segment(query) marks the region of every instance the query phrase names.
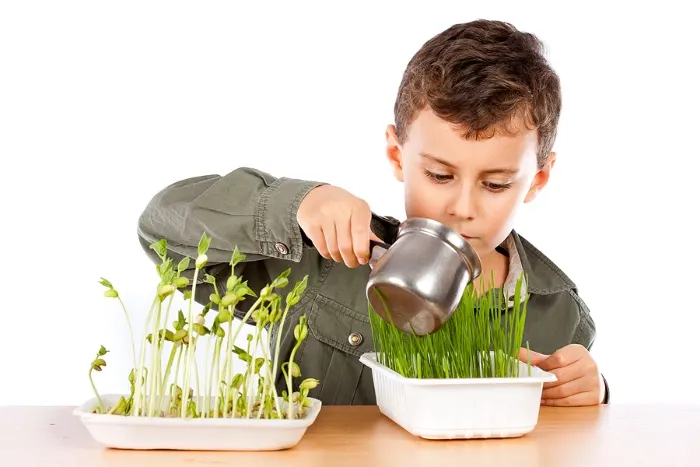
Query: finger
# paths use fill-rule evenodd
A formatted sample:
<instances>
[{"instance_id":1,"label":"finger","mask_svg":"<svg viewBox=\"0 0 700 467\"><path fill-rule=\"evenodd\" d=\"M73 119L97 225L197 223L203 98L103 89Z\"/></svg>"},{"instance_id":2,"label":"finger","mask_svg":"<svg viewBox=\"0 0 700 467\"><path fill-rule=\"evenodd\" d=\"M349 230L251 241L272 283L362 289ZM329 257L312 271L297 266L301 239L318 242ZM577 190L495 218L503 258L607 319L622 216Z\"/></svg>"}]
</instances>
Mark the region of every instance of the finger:
<instances>
[{"instance_id":1,"label":"finger","mask_svg":"<svg viewBox=\"0 0 700 467\"><path fill-rule=\"evenodd\" d=\"M582 406L597 405L598 401L595 393L588 391L590 392L581 392L567 397L555 399L542 399L541 405L550 406L567 406L565 407Z\"/></svg>"},{"instance_id":2,"label":"finger","mask_svg":"<svg viewBox=\"0 0 700 467\"><path fill-rule=\"evenodd\" d=\"M379 242L384 242L384 240L380 239L370 228L369 233L369 238L372 240Z\"/></svg>"},{"instance_id":3,"label":"finger","mask_svg":"<svg viewBox=\"0 0 700 467\"><path fill-rule=\"evenodd\" d=\"M518 358L521 362L528 363L528 353L529 355L529 361L531 365L538 366L543 361L547 359L550 355L543 354L530 350L529 351L525 348L520 347Z\"/></svg>"},{"instance_id":4,"label":"finger","mask_svg":"<svg viewBox=\"0 0 700 467\"><path fill-rule=\"evenodd\" d=\"M557 381L546 383L545 382L543 388L550 388L560 386L591 373L585 361L581 359L569 365L559 368L548 370L549 373L553 374L557 377Z\"/></svg>"},{"instance_id":5,"label":"finger","mask_svg":"<svg viewBox=\"0 0 700 467\"><path fill-rule=\"evenodd\" d=\"M333 219L328 219L330 220L325 221L322 228L327 248L332 259L337 262L342 262L342 257L339 250L337 236L336 227Z\"/></svg>"},{"instance_id":6,"label":"finger","mask_svg":"<svg viewBox=\"0 0 700 467\"><path fill-rule=\"evenodd\" d=\"M586 392L590 390L591 386L590 378L586 376L582 376L575 379L568 381L556 386L543 389L541 398L546 400L553 399L562 399L582 392Z\"/></svg>"},{"instance_id":7,"label":"finger","mask_svg":"<svg viewBox=\"0 0 700 467\"><path fill-rule=\"evenodd\" d=\"M371 232L369 226L371 219L371 213L368 209L358 208L353 209L350 220L353 248L354 254L358 260L359 263L366 264L370 255L369 240L373 234Z\"/></svg>"},{"instance_id":8,"label":"finger","mask_svg":"<svg viewBox=\"0 0 700 467\"><path fill-rule=\"evenodd\" d=\"M583 356L565 347L556 351L546 359L536 366L545 371L548 371L568 366L573 364L580 360Z\"/></svg>"},{"instance_id":9,"label":"finger","mask_svg":"<svg viewBox=\"0 0 700 467\"><path fill-rule=\"evenodd\" d=\"M322 228L320 226L316 226L304 230L308 238L309 238L320 255L326 259L331 259L331 257L327 247L326 242Z\"/></svg>"},{"instance_id":10,"label":"finger","mask_svg":"<svg viewBox=\"0 0 700 467\"><path fill-rule=\"evenodd\" d=\"M345 218L336 219L336 229L338 245L343 262L350 268L354 268L358 266L358 261L353 248L353 238L351 230L351 217L349 216Z\"/></svg>"}]
</instances>

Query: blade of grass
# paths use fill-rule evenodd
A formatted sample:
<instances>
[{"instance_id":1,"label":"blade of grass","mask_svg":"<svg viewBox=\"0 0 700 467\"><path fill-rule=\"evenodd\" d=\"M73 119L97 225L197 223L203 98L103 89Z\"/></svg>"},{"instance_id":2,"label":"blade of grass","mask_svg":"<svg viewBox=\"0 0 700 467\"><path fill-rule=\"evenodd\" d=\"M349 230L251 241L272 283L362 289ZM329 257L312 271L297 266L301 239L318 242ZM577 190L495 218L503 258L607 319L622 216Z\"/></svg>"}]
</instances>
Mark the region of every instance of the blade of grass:
<instances>
[{"instance_id":1,"label":"blade of grass","mask_svg":"<svg viewBox=\"0 0 700 467\"><path fill-rule=\"evenodd\" d=\"M478 293L474 284L469 284L465 290L457 309L452 316L437 332L424 336L404 332L393 325L389 305L380 294L388 319L383 319L368 306L373 342L378 362L408 378L461 378L518 377L519 371L518 353L523 339L528 296L521 300L523 278L522 274L516 282L513 310L504 305L503 292L492 287L485 292Z\"/></svg>"}]
</instances>

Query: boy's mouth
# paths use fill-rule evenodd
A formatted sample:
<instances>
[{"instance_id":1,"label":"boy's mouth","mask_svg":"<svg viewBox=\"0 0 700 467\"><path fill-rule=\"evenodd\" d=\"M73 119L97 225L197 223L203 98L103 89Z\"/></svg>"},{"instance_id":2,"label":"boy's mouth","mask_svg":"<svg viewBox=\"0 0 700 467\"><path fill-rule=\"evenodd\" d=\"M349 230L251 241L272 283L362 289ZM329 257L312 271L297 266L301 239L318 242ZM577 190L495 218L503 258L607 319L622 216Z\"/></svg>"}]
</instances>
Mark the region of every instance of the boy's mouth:
<instances>
[{"instance_id":1,"label":"boy's mouth","mask_svg":"<svg viewBox=\"0 0 700 467\"><path fill-rule=\"evenodd\" d=\"M466 236L468 235L461 234L462 237L467 240L471 240L475 238L474 237Z\"/></svg>"}]
</instances>

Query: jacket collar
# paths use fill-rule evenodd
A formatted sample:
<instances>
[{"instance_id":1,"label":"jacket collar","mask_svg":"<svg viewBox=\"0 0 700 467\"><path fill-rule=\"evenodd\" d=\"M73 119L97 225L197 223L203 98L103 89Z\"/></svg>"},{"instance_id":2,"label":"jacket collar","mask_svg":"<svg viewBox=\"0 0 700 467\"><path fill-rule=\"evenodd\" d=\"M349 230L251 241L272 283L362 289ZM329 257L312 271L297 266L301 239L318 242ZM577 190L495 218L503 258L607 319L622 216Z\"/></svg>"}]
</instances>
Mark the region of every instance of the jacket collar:
<instances>
[{"instance_id":1,"label":"jacket collar","mask_svg":"<svg viewBox=\"0 0 700 467\"><path fill-rule=\"evenodd\" d=\"M520 263L520 270L524 271L527 280L528 292L532 294L547 295L572 290L576 290L576 285L564 272L530 242L513 230L504 243L506 245L510 244L511 259L516 252Z\"/></svg>"}]
</instances>

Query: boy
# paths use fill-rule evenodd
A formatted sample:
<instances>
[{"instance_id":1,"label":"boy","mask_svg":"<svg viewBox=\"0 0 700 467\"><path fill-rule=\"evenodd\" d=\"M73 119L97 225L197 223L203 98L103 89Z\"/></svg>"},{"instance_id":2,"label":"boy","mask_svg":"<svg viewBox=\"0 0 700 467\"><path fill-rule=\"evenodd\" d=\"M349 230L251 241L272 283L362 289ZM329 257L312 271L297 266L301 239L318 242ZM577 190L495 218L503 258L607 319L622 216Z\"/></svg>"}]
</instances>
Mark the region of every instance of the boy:
<instances>
[{"instance_id":1,"label":"boy","mask_svg":"<svg viewBox=\"0 0 700 467\"><path fill-rule=\"evenodd\" d=\"M530 295L524 341L529 341L534 364L557 375L559 381L544 386L541 403L551 405L592 405L607 401L607 386L589 352L595 336L595 325L573 282L544 255L513 230L513 220L520 205L532 201L548 181L555 158L553 150L561 103L559 80L542 55L539 39L502 22L481 20L453 26L427 42L408 63L395 104L395 124L386 129L386 153L395 177L404 184L406 217L428 217L448 225L467 238L483 262L482 281L495 277L496 283L484 285L502 289L509 298L516 279L524 270ZM219 279L219 289L224 288L232 252L235 246L248 257L236 270L257 291L284 270L291 267L290 284L309 275L306 291L284 329L281 356L288 356L295 341L291 331L302 313L308 316L309 335L295 355L303 377L320 379L320 384L309 394L327 404L375 404L371 371L357 360L362 353L373 350L365 288L370 270L367 265L370 239L391 241L399 221L387 217L383 223L372 222L369 204L344 190L321 182L278 178L251 168L240 168L228 174L195 177L172 184L155 195L139 219L139 236L142 246L155 262L159 259L147 246L164 237L176 262L184 255L194 258L202 232L212 237L207 272ZM196 300L204 305L212 291L211 284L198 283ZM236 314L241 318L252 301L246 299Z\"/></svg>"}]
</instances>

